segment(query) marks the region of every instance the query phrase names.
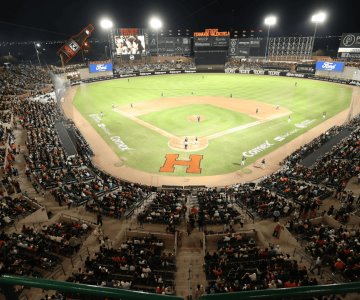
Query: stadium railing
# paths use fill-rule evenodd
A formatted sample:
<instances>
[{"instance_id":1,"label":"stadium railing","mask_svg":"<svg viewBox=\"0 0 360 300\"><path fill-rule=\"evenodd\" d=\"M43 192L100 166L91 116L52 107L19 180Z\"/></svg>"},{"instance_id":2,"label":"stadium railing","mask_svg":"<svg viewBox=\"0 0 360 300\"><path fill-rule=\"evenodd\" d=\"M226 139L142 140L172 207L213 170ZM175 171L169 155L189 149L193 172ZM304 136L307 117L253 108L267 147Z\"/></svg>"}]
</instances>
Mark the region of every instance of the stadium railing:
<instances>
[{"instance_id":1,"label":"stadium railing","mask_svg":"<svg viewBox=\"0 0 360 300\"><path fill-rule=\"evenodd\" d=\"M19 296L15 292L14 285L20 285L30 287L41 288L45 290L55 290L64 293L74 293L81 296L85 295L102 297L109 297L110 299L137 300L179 300L184 298L175 296L155 294L128 290L81 284L29 277L4 275L0 277L0 285L6 300L18 300ZM237 300L258 299L311 298L317 296L334 295L354 293L360 292L360 282L351 282L353 283L332 284L326 285L308 286L293 288L286 288L246 291L242 292L211 294L205 295L200 298L202 300Z\"/></svg>"}]
</instances>

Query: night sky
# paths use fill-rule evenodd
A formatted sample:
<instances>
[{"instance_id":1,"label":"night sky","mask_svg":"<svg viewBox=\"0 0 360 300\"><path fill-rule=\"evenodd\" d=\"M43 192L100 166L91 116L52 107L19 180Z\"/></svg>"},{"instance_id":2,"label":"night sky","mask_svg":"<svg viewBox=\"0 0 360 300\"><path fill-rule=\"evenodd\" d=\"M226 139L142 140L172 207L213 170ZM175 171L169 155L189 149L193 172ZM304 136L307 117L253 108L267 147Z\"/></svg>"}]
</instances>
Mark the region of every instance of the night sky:
<instances>
[{"instance_id":1,"label":"night sky","mask_svg":"<svg viewBox=\"0 0 360 300\"><path fill-rule=\"evenodd\" d=\"M95 37L103 35L99 26L99 20L101 16L109 16L117 27L147 27L150 15L158 15L163 21L163 29L179 29L202 30L206 28L218 28L222 30L241 29L265 29L263 22L264 17L270 13L278 16L278 25L272 29L273 35L312 35L314 28L314 24L310 23L311 14L319 10L327 11L328 17L326 23L318 27L318 35L339 35L343 32L360 32L360 18L355 6L359 1L324 0L320 1L276 0L272 1L250 0L246 1L236 0L231 1L211 0L154 0L150 1L132 0L74 0L70 1L40 0L25 1L15 0L2 1L0 8L0 41L9 41L42 40L46 39L57 40L64 39L78 32L90 22L97 28Z\"/></svg>"}]
</instances>

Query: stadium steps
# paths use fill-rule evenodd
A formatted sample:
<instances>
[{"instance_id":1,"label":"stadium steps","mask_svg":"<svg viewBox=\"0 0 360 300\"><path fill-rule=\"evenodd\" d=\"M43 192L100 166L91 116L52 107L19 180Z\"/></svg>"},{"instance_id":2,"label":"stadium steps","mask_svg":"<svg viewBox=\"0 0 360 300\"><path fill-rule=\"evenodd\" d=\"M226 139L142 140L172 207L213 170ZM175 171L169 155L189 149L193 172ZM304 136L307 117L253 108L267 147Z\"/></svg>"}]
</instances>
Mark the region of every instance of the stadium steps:
<instances>
[{"instance_id":1,"label":"stadium steps","mask_svg":"<svg viewBox=\"0 0 360 300\"><path fill-rule=\"evenodd\" d=\"M205 274L203 269L204 261L203 247L202 246L203 232L199 232L198 230L194 229L189 237L185 231L182 232L182 239L180 243L180 246L177 252L176 262L177 264L177 271L175 279L176 293L179 296L186 297L191 294L194 298L194 294L197 284L201 284L206 288L206 279Z\"/></svg>"}]
</instances>

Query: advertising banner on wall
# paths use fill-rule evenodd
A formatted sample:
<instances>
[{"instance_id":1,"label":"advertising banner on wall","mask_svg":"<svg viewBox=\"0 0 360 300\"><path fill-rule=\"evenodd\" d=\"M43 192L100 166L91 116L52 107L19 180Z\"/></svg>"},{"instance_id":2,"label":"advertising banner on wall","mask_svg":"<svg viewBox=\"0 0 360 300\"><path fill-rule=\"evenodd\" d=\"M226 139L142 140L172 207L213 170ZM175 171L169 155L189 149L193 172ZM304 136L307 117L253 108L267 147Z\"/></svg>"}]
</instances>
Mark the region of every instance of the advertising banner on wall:
<instances>
[{"instance_id":1,"label":"advertising banner on wall","mask_svg":"<svg viewBox=\"0 0 360 300\"><path fill-rule=\"evenodd\" d=\"M340 44L338 52L341 53L360 53L360 33L344 33L341 38Z\"/></svg>"},{"instance_id":2,"label":"advertising banner on wall","mask_svg":"<svg viewBox=\"0 0 360 300\"><path fill-rule=\"evenodd\" d=\"M322 71L339 72L343 72L343 71L345 64L344 62L331 62L321 61L317 61L316 64L316 70L318 71Z\"/></svg>"},{"instance_id":3,"label":"advertising banner on wall","mask_svg":"<svg viewBox=\"0 0 360 300\"><path fill-rule=\"evenodd\" d=\"M112 68L112 63L90 63L89 66L89 72L91 73L108 72L112 71L113 67Z\"/></svg>"}]
</instances>

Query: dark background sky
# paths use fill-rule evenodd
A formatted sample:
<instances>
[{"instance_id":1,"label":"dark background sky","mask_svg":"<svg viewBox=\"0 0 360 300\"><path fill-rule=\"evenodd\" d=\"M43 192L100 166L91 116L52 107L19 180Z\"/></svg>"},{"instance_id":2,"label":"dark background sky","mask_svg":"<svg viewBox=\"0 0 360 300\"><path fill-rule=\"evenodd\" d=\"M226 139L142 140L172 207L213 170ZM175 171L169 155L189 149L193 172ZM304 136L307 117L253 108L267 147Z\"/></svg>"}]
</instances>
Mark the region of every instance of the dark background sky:
<instances>
[{"instance_id":1,"label":"dark background sky","mask_svg":"<svg viewBox=\"0 0 360 300\"><path fill-rule=\"evenodd\" d=\"M155 14L162 18L164 24L163 29L181 29L200 30L217 27L223 30L236 29L264 29L263 20L266 15L273 14L278 15L278 25L271 30L274 35L291 35L298 34L305 35L313 33L314 25L310 23L310 18L313 13L321 9L328 13L328 18L325 24L318 27L318 35L339 35L343 32L360 32L360 19L356 5L360 6L359 1L321 0L304 1L278 0L271 1L251 0L246 1L236 0L231 1L211 0L154 0L150 1L132 0L90 0L86 1L80 0L65 1L45 0L22 1L18 0L3 0L0 9L0 41L39 40L50 39L54 40L63 39L78 32L89 23L93 24L96 29L95 37L100 37L104 34L98 26L101 15L111 17L117 27L147 27L150 16Z\"/></svg>"}]
</instances>

